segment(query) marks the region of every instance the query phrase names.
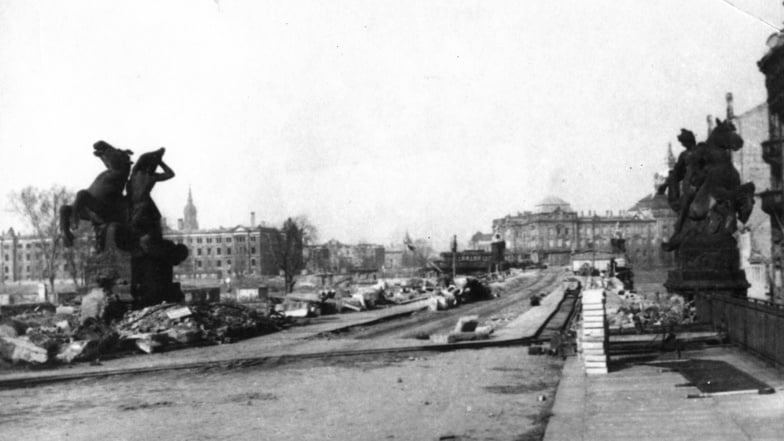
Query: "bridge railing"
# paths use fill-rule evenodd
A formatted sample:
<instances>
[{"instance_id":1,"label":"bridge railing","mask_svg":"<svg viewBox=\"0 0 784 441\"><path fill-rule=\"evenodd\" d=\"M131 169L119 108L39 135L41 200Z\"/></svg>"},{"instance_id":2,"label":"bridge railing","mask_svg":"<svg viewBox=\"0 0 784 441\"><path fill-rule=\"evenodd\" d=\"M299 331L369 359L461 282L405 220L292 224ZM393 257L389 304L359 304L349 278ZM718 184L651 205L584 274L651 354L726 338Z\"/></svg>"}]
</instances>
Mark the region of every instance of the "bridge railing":
<instances>
[{"instance_id":1,"label":"bridge railing","mask_svg":"<svg viewBox=\"0 0 784 441\"><path fill-rule=\"evenodd\" d=\"M784 366L784 306L756 299L740 298L721 295L698 294L695 299L699 322L713 324L718 330L726 333L731 343L737 344L765 359L776 364Z\"/></svg>"}]
</instances>

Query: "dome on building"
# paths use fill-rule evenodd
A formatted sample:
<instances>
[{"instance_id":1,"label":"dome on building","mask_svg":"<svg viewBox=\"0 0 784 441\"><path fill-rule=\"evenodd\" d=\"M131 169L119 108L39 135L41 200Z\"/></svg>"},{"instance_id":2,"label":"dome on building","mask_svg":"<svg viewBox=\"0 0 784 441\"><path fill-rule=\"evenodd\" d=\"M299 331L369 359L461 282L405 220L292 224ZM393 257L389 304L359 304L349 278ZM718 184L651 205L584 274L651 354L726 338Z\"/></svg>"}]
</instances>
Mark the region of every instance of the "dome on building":
<instances>
[{"instance_id":1,"label":"dome on building","mask_svg":"<svg viewBox=\"0 0 784 441\"><path fill-rule=\"evenodd\" d=\"M558 197L552 196L548 196L535 205L535 213L550 213L555 211L559 209L565 212L571 212L573 211L569 203Z\"/></svg>"}]
</instances>

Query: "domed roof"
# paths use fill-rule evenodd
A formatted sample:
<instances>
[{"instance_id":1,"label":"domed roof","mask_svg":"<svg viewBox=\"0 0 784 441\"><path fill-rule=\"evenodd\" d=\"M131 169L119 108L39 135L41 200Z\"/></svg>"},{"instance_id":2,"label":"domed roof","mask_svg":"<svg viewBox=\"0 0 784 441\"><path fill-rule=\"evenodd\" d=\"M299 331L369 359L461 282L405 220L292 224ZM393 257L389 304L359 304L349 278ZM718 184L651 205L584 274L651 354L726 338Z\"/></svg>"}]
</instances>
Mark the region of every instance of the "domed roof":
<instances>
[{"instance_id":1,"label":"domed roof","mask_svg":"<svg viewBox=\"0 0 784 441\"><path fill-rule=\"evenodd\" d=\"M562 211L569 212L573 211L569 203L558 197L552 196L548 196L535 205L536 211L538 213L550 213L558 209Z\"/></svg>"}]
</instances>

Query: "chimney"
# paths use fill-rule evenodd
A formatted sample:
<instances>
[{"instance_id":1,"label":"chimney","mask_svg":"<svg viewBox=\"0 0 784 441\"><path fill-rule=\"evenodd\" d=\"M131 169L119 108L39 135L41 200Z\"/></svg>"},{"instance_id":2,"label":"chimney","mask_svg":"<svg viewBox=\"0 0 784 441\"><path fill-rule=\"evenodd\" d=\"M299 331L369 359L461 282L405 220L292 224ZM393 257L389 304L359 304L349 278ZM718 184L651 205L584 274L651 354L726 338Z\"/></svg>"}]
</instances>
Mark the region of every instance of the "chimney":
<instances>
[{"instance_id":1,"label":"chimney","mask_svg":"<svg viewBox=\"0 0 784 441\"><path fill-rule=\"evenodd\" d=\"M713 129L713 119L712 115L708 114L706 117L707 123L707 133L709 137Z\"/></svg>"},{"instance_id":2,"label":"chimney","mask_svg":"<svg viewBox=\"0 0 784 441\"><path fill-rule=\"evenodd\" d=\"M726 117L727 121L731 121L735 118L734 113L733 100L733 96L731 92L726 93L726 101L727 105L726 112Z\"/></svg>"},{"instance_id":3,"label":"chimney","mask_svg":"<svg viewBox=\"0 0 784 441\"><path fill-rule=\"evenodd\" d=\"M177 229L181 231L184 229L184 221L182 218L178 218L177 221Z\"/></svg>"},{"instance_id":4,"label":"chimney","mask_svg":"<svg viewBox=\"0 0 784 441\"><path fill-rule=\"evenodd\" d=\"M250 226L252 227L256 226L255 213L254 211L251 211L250 216Z\"/></svg>"}]
</instances>

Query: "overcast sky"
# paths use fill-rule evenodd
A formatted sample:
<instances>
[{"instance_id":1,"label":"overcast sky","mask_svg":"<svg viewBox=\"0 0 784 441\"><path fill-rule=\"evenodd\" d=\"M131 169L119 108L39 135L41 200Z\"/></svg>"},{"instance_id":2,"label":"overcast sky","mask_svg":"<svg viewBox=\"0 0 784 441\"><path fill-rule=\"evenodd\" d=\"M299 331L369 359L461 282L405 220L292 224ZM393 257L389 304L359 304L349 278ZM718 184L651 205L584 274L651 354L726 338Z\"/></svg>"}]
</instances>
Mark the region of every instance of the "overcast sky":
<instances>
[{"instance_id":1,"label":"overcast sky","mask_svg":"<svg viewBox=\"0 0 784 441\"><path fill-rule=\"evenodd\" d=\"M203 228L247 224L252 210L259 221L278 226L286 216L306 214L319 229L321 240L399 242L406 229L415 237L432 237L436 248L446 248L451 233L465 241L475 230L490 231L492 219L531 208L548 194L564 198L578 210L625 209L652 190L652 173L663 169L666 149L683 126L704 135L706 114L723 115L725 92L733 92L738 113L765 101L764 79L755 64L766 51L765 41L784 20L784 9L778 1L709 0L571 1L236 1L0 1L0 229L23 226L7 212L7 194L28 185L85 188L104 167L92 154L92 144L100 139L138 154L163 146L176 178L157 185L152 196L171 225L181 216L190 186Z\"/></svg>"}]
</instances>

